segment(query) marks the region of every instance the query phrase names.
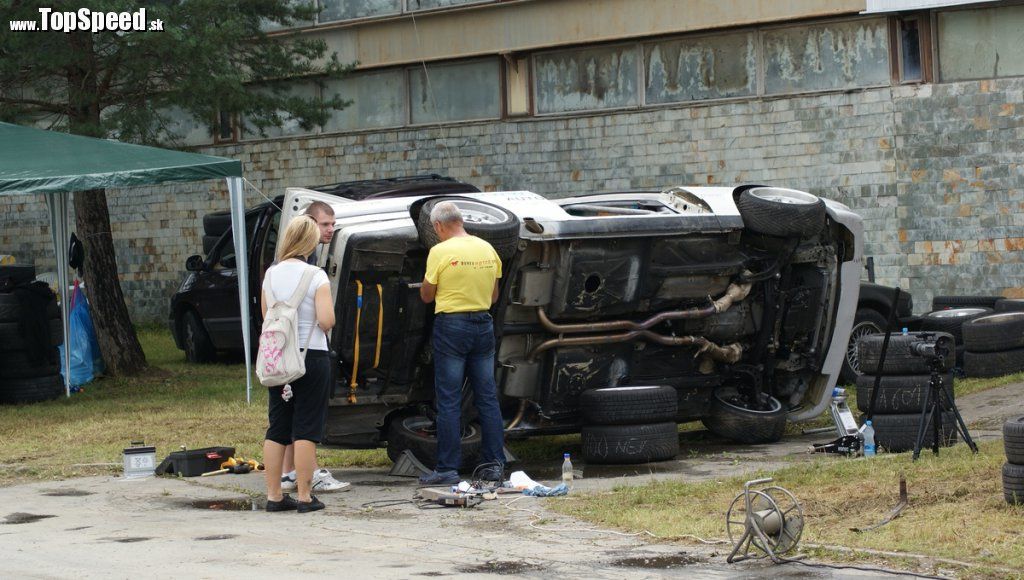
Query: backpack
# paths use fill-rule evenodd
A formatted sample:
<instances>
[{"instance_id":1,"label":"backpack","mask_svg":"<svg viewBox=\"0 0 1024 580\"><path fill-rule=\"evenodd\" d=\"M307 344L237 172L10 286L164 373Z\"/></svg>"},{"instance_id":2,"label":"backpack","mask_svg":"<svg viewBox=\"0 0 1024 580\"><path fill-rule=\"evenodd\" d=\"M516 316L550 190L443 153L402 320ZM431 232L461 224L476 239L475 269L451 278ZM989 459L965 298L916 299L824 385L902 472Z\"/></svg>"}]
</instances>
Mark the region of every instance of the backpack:
<instances>
[{"instance_id":1,"label":"backpack","mask_svg":"<svg viewBox=\"0 0 1024 580\"><path fill-rule=\"evenodd\" d=\"M311 266L303 274L292 296L286 301L276 300L272 292L271 271L267 270L264 286L268 307L261 331L256 362L256 374L261 384L268 387L283 386L305 374L305 349L300 346L298 338L298 308L307 292L317 269ZM307 348L317 327L315 320L306 343Z\"/></svg>"}]
</instances>

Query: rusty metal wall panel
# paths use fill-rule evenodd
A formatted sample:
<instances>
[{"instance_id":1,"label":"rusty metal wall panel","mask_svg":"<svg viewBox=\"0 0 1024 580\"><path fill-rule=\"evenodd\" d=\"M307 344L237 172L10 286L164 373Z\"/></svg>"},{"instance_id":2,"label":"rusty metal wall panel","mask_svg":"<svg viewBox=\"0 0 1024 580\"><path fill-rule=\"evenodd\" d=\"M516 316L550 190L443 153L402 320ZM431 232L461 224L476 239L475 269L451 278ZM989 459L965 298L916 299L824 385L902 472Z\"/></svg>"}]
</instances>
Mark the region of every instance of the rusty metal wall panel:
<instances>
[{"instance_id":1,"label":"rusty metal wall panel","mask_svg":"<svg viewBox=\"0 0 1024 580\"><path fill-rule=\"evenodd\" d=\"M1024 6L1016 5L985 9L945 12L938 15L938 27L940 75L943 81L989 78L1024 75Z\"/></svg>"},{"instance_id":2,"label":"rusty metal wall panel","mask_svg":"<svg viewBox=\"0 0 1024 580\"><path fill-rule=\"evenodd\" d=\"M319 14L319 22L337 21L397 14L401 12L402 4L401 0L319 0L322 8Z\"/></svg>"},{"instance_id":3,"label":"rusty metal wall panel","mask_svg":"<svg viewBox=\"0 0 1024 580\"><path fill-rule=\"evenodd\" d=\"M647 104L655 104L707 99L754 95L757 89L757 35L753 32L685 39L669 40L644 46L644 63L646 74L645 98Z\"/></svg>"},{"instance_id":4,"label":"rusty metal wall panel","mask_svg":"<svg viewBox=\"0 0 1024 580\"><path fill-rule=\"evenodd\" d=\"M638 86L637 45L626 45L541 54L536 57L535 64L537 113L549 113L621 107L639 104Z\"/></svg>"},{"instance_id":5,"label":"rusty metal wall panel","mask_svg":"<svg viewBox=\"0 0 1024 580\"><path fill-rule=\"evenodd\" d=\"M771 94L868 86L887 84L890 79L888 29L885 18L796 26L770 30L764 33L765 67L765 93Z\"/></svg>"}]
</instances>

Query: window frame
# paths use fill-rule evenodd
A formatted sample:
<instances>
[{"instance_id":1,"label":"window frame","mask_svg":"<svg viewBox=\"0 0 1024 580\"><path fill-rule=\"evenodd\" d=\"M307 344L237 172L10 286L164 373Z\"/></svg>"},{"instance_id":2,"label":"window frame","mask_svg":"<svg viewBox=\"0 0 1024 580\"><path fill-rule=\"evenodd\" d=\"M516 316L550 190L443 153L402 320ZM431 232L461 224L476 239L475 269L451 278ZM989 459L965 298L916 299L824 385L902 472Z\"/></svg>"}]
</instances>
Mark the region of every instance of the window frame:
<instances>
[{"instance_id":1,"label":"window frame","mask_svg":"<svg viewBox=\"0 0 1024 580\"><path fill-rule=\"evenodd\" d=\"M925 11L906 15L897 15L890 18L890 56L892 81L893 85L903 85L924 84L932 82L933 77L932 60L933 46L931 32L931 15ZM918 47L920 60L921 74L920 79L907 79L905 73L901 23L905 21L917 21L918 33Z\"/></svg>"}]
</instances>

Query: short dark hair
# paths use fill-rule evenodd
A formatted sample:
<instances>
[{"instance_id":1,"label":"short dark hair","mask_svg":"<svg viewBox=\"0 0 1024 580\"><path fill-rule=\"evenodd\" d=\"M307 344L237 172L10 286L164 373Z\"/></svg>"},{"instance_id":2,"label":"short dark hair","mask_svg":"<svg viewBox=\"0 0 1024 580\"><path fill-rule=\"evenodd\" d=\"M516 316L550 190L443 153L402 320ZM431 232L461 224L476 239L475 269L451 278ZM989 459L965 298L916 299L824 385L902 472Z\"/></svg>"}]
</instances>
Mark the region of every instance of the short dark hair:
<instances>
[{"instance_id":1,"label":"short dark hair","mask_svg":"<svg viewBox=\"0 0 1024 580\"><path fill-rule=\"evenodd\" d=\"M323 214L331 216L335 215L334 209L328 204L322 201L313 201L306 209L304 213L314 217L318 214Z\"/></svg>"}]
</instances>

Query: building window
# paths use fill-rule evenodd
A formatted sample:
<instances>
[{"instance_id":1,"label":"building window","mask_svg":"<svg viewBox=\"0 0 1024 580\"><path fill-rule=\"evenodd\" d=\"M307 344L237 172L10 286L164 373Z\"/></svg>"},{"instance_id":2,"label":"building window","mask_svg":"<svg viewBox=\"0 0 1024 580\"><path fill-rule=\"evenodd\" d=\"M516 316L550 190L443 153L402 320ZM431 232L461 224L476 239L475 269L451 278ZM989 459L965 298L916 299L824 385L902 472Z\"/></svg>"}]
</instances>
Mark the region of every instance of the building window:
<instances>
[{"instance_id":1,"label":"building window","mask_svg":"<svg viewBox=\"0 0 1024 580\"><path fill-rule=\"evenodd\" d=\"M213 142L213 137L207 124L187 111L177 106L171 106L160 111L166 122L162 129L160 137L161 139L185 146L207 145ZM230 122L228 122L228 141L232 136Z\"/></svg>"},{"instance_id":2,"label":"building window","mask_svg":"<svg viewBox=\"0 0 1024 580\"><path fill-rule=\"evenodd\" d=\"M409 69L410 118L412 124L418 124L481 119L493 119L501 117L501 86L499 60L495 58L483 61L464 62L451 64L421 66Z\"/></svg>"},{"instance_id":3,"label":"building window","mask_svg":"<svg viewBox=\"0 0 1024 580\"><path fill-rule=\"evenodd\" d=\"M871 19L798 26L766 30L763 34L765 68L764 92L769 94L827 90L885 85L890 83L889 45L886 21L882 19Z\"/></svg>"},{"instance_id":4,"label":"building window","mask_svg":"<svg viewBox=\"0 0 1024 580\"><path fill-rule=\"evenodd\" d=\"M493 2L495 0L406 0L406 11L411 12L423 10L427 10L473 4L477 4Z\"/></svg>"},{"instance_id":5,"label":"building window","mask_svg":"<svg viewBox=\"0 0 1024 580\"><path fill-rule=\"evenodd\" d=\"M339 111L333 111L323 130L329 132L346 131L364 129L402 126L406 123L405 78L405 70L393 69L380 72L355 74L342 79L326 81L324 87L325 96L337 95L351 104Z\"/></svg>"},{"instance_id":6,"label":"building window","mask_svg":"<svg viewBox=\"0 0 1024 580\"><path fill-rule=\"evenodd\" d=\"M321 8L318 19L320 23L384 16L402 13L402 0L320 0Z\"/></svg>"},{"instance_id":7,"label":"building window","mask_svg":"<svg viewBox=\"0 0 1024 580\"><path fill-rule=\"evenodd\" d=\"M940 75L943 81L951 81L1024 75L1024 4L983 9L942 12L938 14L937 23L939 64Z\"/></svg>"},{"instance_id":8,"label":"building window","mask_svg":"<svg viewBox=\"0 0 1024 580\"><path fill-rule=\"evenodd\" d=\"M754 95L757 89L757 40L755 32L663 41L644 46L645 100L646 104L655 104Z\"/></svg>"},{"instance_id":9,"label":"building window","mask_svg":"<svg viewBox=\"0 0 1024 580\"><path fill-rule=\"evenodd\" d=\"M916 18L910 19L899 18L897 22L899 43L898 42L899 79L903 82L911 82L924 80L922 64L922 41L921 20Z\"/></svg>"},{"instance_id":10,"label":"building window","mask_svg":"<svg viewBox=\"0 0 1024 580\"><path fill-rule=\"evenodd\" d=\"M535 100L538 113L543 114L633 106L639 104L637 45L622 46L591 48L540 54L535 57L534 67L536 84Z\"/></svg>"},{"instance_id":11,"label":"building window","mask_svg":"<svg viewBox=\"0 0 1024 580\"><path fill-rule=\"evenodd\" d=\"M312 134L317 132L317 126L303 126L299 120L284 111L268 112L266 117L276 117L273 121L279 121L279 126L269 126L264 129L263 134L257 129L253 118L244 118L241 128L241 138L247 139L271 138ZM318 86L311 82L293 82L285 85L281 88L257 87L251 90L258 92L267 92L271 91L288 96L300 97L304 99L313 99L318 97Z\"/></svg>"},{"instance_id":12,"label":"building window","mask_svg":"<svg viewBox=\"0 0 1024 580\"><path fill-rule=\"evenodd\" d=\"M266 32L273 32L285 29L306 27L314 25L314 21L300 20L295 20L292 24L287 26L263 18L261 25L261 29ZM315 0L288 0L288 4L292 6L316 6Z\"/></svg>"}]
</instances>

